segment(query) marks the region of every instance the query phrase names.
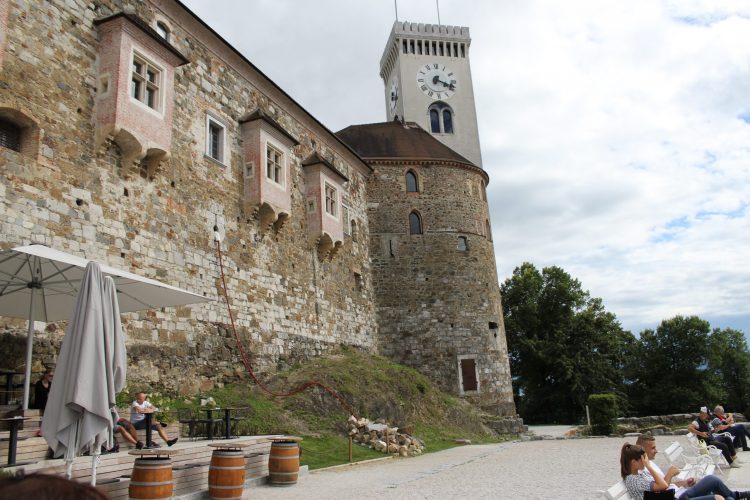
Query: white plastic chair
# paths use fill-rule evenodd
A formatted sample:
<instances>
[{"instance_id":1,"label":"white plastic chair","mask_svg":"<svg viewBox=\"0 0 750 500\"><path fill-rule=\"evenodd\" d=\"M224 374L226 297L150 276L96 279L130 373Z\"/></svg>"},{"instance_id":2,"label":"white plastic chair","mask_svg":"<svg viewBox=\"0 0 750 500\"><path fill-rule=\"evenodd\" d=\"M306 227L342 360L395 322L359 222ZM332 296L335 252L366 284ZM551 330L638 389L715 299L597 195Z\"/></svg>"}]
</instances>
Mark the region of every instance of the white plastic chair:
<instances>
[{"instance_id":1,"label":"white plastic chair","mask_svg":"<svg viewBox=\"0 0 750 500\"><path fill-rule=\"evenodd\" d=\"M712 445L707 444L706 442L697 438L697 436L692 433L688 433L687 438L689 442L698 455L702 455L710 457L713 462L716 466L716 471L720 474L722 473L720 467L723 465L728 467L729 463L723 455L720 449Z\"/></svg>"},{"instance_id":2,"label":"white plastic chair","mask_svg":"<svg viewBox=\"0 0 750 500\"><path fill-rule=\"evenodd\" d=\"M600 492L606 500L632 500L632 498L629 494L625 485L624 481L621 480L617 483L605 491Z\"/></svg>"},{"instance_id":3,"label":"white plastic chair","mask_svg":"<svg viewBox=\"0 0 750 500\"><path fill-rule=\"evenodd\" d=\"M669 466L674 465L682 471L677 475L677 479L686 479L692 476L697 482L704 476L713 474L716 468L712 460L709 456L703 455L692 456L685 454L684 450L679 442L675 441L665 450L664 455Z\"/></svg>"}]
</instances>

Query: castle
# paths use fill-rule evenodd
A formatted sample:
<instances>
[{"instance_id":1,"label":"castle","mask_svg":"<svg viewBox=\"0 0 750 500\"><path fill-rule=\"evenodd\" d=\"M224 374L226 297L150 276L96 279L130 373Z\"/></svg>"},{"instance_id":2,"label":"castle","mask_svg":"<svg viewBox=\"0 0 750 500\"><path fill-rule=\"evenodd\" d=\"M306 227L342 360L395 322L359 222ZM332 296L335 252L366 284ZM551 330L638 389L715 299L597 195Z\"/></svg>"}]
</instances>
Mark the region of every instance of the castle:
<instances>
[{"instance_id":1,"label":"castle","mask_svg":"<svg viewBox=\"0 0 750 500\"><path fill-rule=\"evenodd\" d=\"M132 383L158 385L186 395L244 377L228 325L213 236L215 226L224 239L224 263L238 331L258 370L268 373L296 361L332 352L343 345L383 355L424 372L444 389L467 398L498 415L515 415L486 192L489 177L482 167L469 62L469 28L395 22L381 61L387 121L353 126L334 134L177 0L96 0L91 2L0 0L0 221L3 249L36 242L135 272L216 299L206 304L124 314ZM15 368L23 361L24 323L1 317L0 368ZM64 332L50 323L36 337L34 369L53 361Z\"/></svg>"}]
</instances>

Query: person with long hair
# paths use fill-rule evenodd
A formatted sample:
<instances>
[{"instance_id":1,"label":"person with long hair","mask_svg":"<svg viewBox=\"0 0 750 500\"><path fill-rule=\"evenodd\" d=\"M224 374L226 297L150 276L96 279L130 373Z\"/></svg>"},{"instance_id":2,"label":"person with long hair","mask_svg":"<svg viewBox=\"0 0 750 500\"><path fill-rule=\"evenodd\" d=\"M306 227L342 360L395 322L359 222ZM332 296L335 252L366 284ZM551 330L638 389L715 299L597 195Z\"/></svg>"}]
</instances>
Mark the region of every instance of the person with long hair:
<instances>
[{"instance_id":1,"label":"person with long hair","mask_svg":"<svg viewBox=\"0 0 750 500\"><path fill-rule=\"evenodd\" d=\"M665 498L669 497L681 500L743 500L750 499L750 491L732 491L716 476L706 476L692 486L680 492L679 496L675 498L674 493L667 492L669 485L665 480L663 476L651 462L645 448L625 442L621 450L620 464L622 477L629 494L634 499L646 499L651 497L650 493L654 494L653 498L657 498L659 493L665 494Z\"/></svg>"}]
</instances>

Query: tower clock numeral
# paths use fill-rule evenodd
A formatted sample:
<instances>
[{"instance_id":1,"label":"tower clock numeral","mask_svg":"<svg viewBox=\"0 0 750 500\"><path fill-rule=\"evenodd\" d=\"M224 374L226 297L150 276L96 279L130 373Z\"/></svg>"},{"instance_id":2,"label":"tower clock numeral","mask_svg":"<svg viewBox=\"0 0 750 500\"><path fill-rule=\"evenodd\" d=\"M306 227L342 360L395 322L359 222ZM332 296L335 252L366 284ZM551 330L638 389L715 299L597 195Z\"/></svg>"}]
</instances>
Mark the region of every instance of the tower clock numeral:
<instances>
[{"instance_id":1,"label":"tower clock numeral","mask_svg":"<svg viewBox=\"0 0 750 500\"><path fill-rule=\"evenodd\" d=\"M417 80L419 81L417 82L423 83L424 81L424 79L422 78Z\"/></svg>"},{"instance_id":2,"label":"tower clock numeral","mask_svg":"<svg viewBox=\"0 0 750 500\"><path fill-rule=\"evenodd\" d=\"M431 98L433 95L433 91L429 91L428 94Z\"/></svg>"},{"instance_id":3,"label":"tower clock numeral","mask_svg":"<svg viewBox=\"0 0 750 500\"><path fill-rule=\"evenodd\" d=\"M427 86L425 85L421 85L420 88L421 90L426 91L428 90Z\"/></svg>"},{"instance_id":4,"label":"tower clock numeral","mask_svg":"<svg viewBox=\"0 0 750 500\"><path fill-rule=\"evenodd\" d=\"M425 65L425 67L428 71L432 69L429 65Z\"/></svg>"},{"instance_id":5,"label":"tower clock numeral","mask_svg":"<svg viewBox=\"0 0 750 500\"><path fill-rule=\"evenodd\" d=\"M436 95L436 96L439 100L441 98L441 94L438 92Z\"/></svg>"},{"instance_id":6,"label":"tower clock numeral","mask_svg":"<svg viewBox=\"0 0 750 500\"><path fill-rule=\"evenodd\" d=\"M438 69L439 68L439 64L438 63L434 63L433 66L434 69Z\"/></svg>"}]
</instances>

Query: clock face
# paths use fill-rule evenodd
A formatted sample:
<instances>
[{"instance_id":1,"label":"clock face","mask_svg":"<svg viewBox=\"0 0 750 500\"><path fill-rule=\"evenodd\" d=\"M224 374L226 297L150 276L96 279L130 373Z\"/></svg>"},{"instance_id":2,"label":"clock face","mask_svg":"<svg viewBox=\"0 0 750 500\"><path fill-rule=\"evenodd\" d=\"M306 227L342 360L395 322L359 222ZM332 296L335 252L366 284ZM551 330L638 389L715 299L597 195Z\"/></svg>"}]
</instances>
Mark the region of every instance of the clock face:
<instances>
[{"instance_id":1,"label":"clock face","mask_svg":"<svg viewBox=\"0 0 750 500\"><path fill-rule=\"evenodd\" d=\"M448 99L455 93L457 85L457 78L453 71L444 65L437 63L426 64L418 69L416 77L418 87L429 97L437 99Z\"/></svg>"},{"instance_id":2,"label":"clock face","mask_svg":"<svg viewBox=\"0 0 750 500\"><path fill-rule=\"evenodd\" d=\"M390 90L390 110L392 115L395 113L397 106L399 95L398 81L394 78L391 83Z\"/></svg>"}]
</instances>

